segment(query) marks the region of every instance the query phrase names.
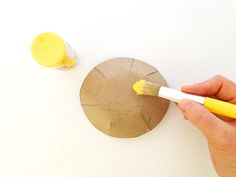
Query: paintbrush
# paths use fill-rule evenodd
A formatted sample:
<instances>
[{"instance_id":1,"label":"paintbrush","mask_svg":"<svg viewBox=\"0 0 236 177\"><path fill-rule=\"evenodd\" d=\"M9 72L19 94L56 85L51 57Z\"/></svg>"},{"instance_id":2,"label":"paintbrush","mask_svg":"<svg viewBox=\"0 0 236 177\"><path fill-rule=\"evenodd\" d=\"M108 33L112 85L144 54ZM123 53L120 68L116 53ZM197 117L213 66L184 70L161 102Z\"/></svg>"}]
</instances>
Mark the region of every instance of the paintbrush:
<instances>
[{"instance_id":1,"label":"paintbrush","mask_svg":"<svg viewBox=\"0 0 236 177\"><path fill-rule=\"evenodd\" d=\"M220 115L236 119L236 105L226 102L212 98L189 94L173 89L153 83L142 79L138 81L133 85L133 90L135 91L137 95L141 95L156 96L170 100L175 102L178 103L183 99L189 99L201 104L211 112Z\"/></svg>"}]
</instances>

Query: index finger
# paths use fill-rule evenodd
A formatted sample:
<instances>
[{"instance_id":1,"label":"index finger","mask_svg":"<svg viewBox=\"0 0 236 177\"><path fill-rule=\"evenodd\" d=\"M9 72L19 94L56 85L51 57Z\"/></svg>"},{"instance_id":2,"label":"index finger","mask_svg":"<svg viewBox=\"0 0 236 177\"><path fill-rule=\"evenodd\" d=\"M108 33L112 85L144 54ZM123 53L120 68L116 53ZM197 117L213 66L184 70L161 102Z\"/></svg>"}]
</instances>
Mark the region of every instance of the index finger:
<instances>
[{"instance_id":1,"label":"index finger","mask_svg":"<svg viewBox=\"0 0 236 177\"><path fill-rule=\"evenodd\" d=\"M210 79L203 82L188 86L185 86L180 89L183 91L189 93L205 96L213 96L225 101L235 102L236 104L236 84L233 82L221 76L217 75Z\"/></svg>"}]
</instances>

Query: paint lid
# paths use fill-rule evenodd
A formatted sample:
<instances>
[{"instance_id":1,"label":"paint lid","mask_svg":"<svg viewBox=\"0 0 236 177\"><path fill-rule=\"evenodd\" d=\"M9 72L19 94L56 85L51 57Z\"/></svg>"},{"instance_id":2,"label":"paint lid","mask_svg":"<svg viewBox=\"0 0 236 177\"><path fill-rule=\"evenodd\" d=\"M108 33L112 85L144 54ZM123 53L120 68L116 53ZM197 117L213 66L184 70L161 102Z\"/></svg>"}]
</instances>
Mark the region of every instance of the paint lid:
<instances>
[{"instance_id":1,"label":"paint lid","mask_svg":"<svg viewBox=\"0 0 236 177\"><path fill-rule=\"evenodd\" d=\"M35 60L40 64L44 66L50 67L54 67L62 65L65 62L66 58L66 45L63 39L57 35L53 33L49 32L46 32L39 35L33 40L31 48L32 55Z\"/></svg>"}]
</instances>

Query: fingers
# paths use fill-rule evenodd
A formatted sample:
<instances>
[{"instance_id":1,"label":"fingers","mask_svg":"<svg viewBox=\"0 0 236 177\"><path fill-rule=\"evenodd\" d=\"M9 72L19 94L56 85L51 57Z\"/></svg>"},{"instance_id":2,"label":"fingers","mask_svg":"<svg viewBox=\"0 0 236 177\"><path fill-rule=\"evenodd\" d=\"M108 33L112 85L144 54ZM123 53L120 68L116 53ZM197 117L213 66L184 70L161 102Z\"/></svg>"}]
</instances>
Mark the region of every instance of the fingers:
<instances>
[{"instance_id":1,"label":"fingers","mask_svg":"<svg viewBox=\"0 0 236 177\"><path fill-rule=\"evenodd\" d=\"M184 99L180 101L179 106L185 117L194 125L204 134L207 139L211 139L215 137L217 133L222 127L227 126L225 125L226 123L225 122L218 118L207 110L201 105L193 101Z\"/></svg>"},{"instance_id":2,"label":"fingers","mask_svg":"<svg viewBox=\"0 0 236 177\"><path fill-rule=\"evenodd\" d=\"M208 96L215 96L220 99L222 100L229 101L235 100L236 102L236 84L233 82L221 76L216 76L206 81L196 84L190 86L186 86L182 87L182 91L199 95Z\"/></svg>"}]
</instances>

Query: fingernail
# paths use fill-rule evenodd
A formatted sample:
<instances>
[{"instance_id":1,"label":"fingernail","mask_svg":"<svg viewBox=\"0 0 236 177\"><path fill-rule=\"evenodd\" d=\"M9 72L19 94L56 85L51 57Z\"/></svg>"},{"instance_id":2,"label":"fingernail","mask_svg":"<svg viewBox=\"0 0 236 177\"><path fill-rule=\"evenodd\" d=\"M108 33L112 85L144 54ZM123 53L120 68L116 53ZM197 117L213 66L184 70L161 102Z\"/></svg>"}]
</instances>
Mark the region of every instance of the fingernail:
<instances>
[{"instance_id":1,"label":"fingernail","mask_svg":"<svg viewBox=\"0 0 236 177\"><path fill-rule=\"evenodd\" d=\"M190 85L185 85L180 88L187 88L192 86Z\"/></svg>"},{"instance_id":2,"label":"fingernail","mask_svg":"<svg viewBox=\"0 0 236 177\"><path fill-rule=\"evenodd\" d=\"M185 100L181 100L179 104L180 109L184 112L192 105L192 101L190 100L183 99Z\"/></svg>"},{"instance_id":3,"label":"fingernail","mask_svg":"<svg viewBox=\"0 0 236 177\"><path fill-rule=\"evenodd\" d=\"M192 85L185 85L181 87L181 90L184 90L192 87Z\"/></svg>"}]
</instances>

